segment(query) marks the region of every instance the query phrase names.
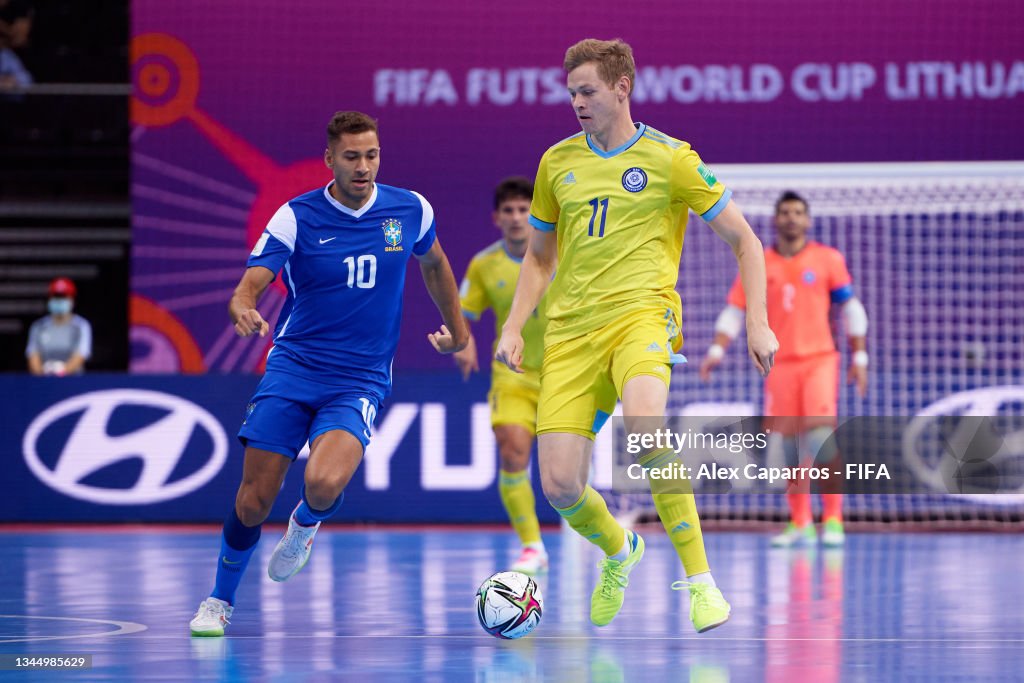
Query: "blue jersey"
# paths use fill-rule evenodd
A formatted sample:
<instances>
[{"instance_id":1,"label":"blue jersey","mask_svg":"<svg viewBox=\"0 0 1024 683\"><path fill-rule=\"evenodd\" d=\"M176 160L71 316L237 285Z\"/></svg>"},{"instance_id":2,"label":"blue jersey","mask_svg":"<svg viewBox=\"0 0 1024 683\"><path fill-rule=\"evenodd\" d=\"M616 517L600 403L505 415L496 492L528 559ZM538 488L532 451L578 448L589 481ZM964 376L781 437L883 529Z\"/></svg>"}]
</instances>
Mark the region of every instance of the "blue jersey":
<instances>
[{"instance_id":1,"label":"blue jersey","mask_svg":"<svg viewBox=\"0 0 1024 683\"><path fill-rule=\"evenodd\" d=\"M357 211L336 202L326 187L301 195L282 206L272 218L249 256L248 267L262 266L277 274L280 270L288 295L274 333L274 347L267 360L267 372L281 372L340 386L355 384L383 399L391 392L391 365L399 336L406 265L412 254L424 255L436 240L433 210L425 198L414 192L376 183L371 198Z\"/></svg>"}]
</instances>

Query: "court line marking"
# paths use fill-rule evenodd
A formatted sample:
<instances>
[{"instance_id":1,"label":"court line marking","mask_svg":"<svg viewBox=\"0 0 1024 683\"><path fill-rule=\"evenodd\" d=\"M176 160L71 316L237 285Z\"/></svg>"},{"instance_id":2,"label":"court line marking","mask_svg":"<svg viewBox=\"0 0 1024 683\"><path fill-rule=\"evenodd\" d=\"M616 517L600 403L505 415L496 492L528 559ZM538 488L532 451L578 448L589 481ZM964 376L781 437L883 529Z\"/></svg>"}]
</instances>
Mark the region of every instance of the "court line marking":
<instances>
[{"instance_id":1,"label":"court line marking","mask_svg":"<svg viewBox=\"0 0 1024 683\"><path fill-rule=\"evenodd\" d=\"M104 624L118 626L117 630L90 634L63 635L49 636L32 636L0 639L0 643L31 642L36 642L90 638L106 637L131 634L148 630L148 626L133 622L96 619L64 617L40 616L17 614L0 614L0 619L27 619L82 622L94 624Z\"/></svg>"},{"instance_id":2,"label":"court line marking","mask_svg":"<svg viewBox=\"0 0 1024 683\"><path fill-rule=\"evenodd\" d=\"M1004 639L989 639L951 642L948 638L790 638L752 637L710 637L697 635L691 636L615 636L581 635L551 636L529 635L529 640L547 640L554 641L567 640L610 641L622 640L629 641L692 641L712 642L716 641L739 642L836 642L893 643L942 643L952 647L959 647L995 644L1015 644L1024 643L1024 638ZM402 635L380 634L354 635L333 635L317 633L306 634L240 635L225 636L225 638L238 640L245 639L356 639L467 640L493 641L483 635L471 634L462 635L456 634L406 634ZM144 639L180 639L182 636L172 635L148 634Z\"/></svg>"},{"instance_id":3,"label":"court line marking","mask_svg":"<svg viewBox=\"0 0 1024 683\"><path fill-rule=\"evenodd\" d=\"M555 636L531 635L530 640L561 641L663 641L784 642L916 643L942 643L950 647L962 647L983 646L991 644L1013 644L1024 643L1024 638L994 639L951 641L947 638L789 638L754 636L740 637L668 636L629 636L571 635ZM147 631L150 627L134 622L82 618L0 614L0 618L31 619L116 625L118 630L91 634L44 636L35 636L19 638L0 638L0 643L27 642L105 637L125 635ZM347 639L468 640L493 641L477 634L386 634L348 635L310 633L306 634L243 635L226 636L227 639ZM141 637L145 639L164 639L179 640L191 637L186 635L163 635L151 633Z\"/></svg>"}]
</instances>

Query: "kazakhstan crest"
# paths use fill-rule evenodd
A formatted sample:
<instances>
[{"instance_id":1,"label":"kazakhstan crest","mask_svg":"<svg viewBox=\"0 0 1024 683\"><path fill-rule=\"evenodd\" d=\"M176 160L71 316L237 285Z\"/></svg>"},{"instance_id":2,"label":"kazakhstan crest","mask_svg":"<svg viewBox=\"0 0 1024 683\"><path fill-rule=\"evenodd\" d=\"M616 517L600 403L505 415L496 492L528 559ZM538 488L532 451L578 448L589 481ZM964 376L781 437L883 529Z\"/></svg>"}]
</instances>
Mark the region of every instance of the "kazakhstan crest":
<instances>
[{"instance_id":1,"label":"kazakhstan crest","mask_svg":"<svg viewBox=\"0 0 1024 683\"><path fill-rule=\"evenodd\" d=\"M401 251L400 244L402 240L402 223L396 219L391 218L382 223L382 227L384 234L384 239L388 246L384 251Z\"/></svg>"}]
</instances>

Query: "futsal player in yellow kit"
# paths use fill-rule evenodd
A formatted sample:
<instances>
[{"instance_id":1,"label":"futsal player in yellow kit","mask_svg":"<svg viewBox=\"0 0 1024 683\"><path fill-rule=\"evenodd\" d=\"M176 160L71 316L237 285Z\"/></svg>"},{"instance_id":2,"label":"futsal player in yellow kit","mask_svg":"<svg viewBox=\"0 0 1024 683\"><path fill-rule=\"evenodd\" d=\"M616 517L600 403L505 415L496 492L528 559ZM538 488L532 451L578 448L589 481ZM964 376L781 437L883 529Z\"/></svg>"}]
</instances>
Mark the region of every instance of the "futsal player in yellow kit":
<instances>
[{"instance_id":1,"label":"futsal player in yellow kit","mask_svg":"<svg viewBox=\"0 0 1024 683\"><path fill-rule=\"evenodd\" d=\"M600 578L591 598L591 623L606 626L621 608L629 574L643 556L644 544L639 535L618 525L601 496L587 484L594 436L621 397L627 432L638 432L665 415L673 354L680 348L681 300L675 289L689 209L701 216L733 248L748 301L746 324L750 357L764 376L770 370L778 344L766 321L764 249L725 189L688 144L632 120L629 103L636 71L630 47L625 42L589 39L568 48L564 64L569 95L582 131L548 149L540 160L529 221L534 226L517 285L514 301L496 349L496 358L518 371L524 359L523 327L547 289L547 320L537 423L539 464L544 494L572 528L604 551ZM689 590L691 620L699 633L726 622L730 609L710 572L693 495L677 487L653 491L655 506L688 578L672 586ZM640 465L661 468L679 456L667 449L640 454Z\"/></svg>"},{"instance_id":2,"label":"futsal player in yellow kit","mask_svg":"<svg viewBox=\"0 0 1024 683\"><path fill-rule=\"evenodd\" d=\"M521 374L496 361L492 362L491 388L488 397L491 410L491 421L498 447L500 460L499 493L511 523L523 547L511 569L533 575L548 568L548 557L541 538L533 491L527 469L535 433L545 322L542 303L526 320L522 332L525 342ZM466 318L475 322L488 308L494 311L498 334L510 311L516 283L530 232L529 218L533 187L530 181L520 176L504 179L495 189L493 220L501 232L502 238L473 256L460 289L462 309ZM453 356L464 378L480 368L475 340L471 334L468 346Z\"/></svg>"}]
</instances>

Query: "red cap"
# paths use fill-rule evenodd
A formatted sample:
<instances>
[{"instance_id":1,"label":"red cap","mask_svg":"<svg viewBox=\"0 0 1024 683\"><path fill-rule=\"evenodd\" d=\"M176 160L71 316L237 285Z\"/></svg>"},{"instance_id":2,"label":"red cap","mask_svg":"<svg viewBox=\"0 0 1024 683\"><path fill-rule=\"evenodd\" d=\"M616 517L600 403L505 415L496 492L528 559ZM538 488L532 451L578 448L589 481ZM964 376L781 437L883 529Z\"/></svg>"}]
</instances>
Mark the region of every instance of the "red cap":
<instances>
[{"instance_id":1,"label":"red cap","mask_svg":"<svg viewBox=\"0 0 1024 683\"><path fill-rule=\"evenodd\" d=\"M77 292L73 281L67 278L60 277L53 280L49 286L49 296L53 296L75 298Z\"/></svg>"}]
</instances>

